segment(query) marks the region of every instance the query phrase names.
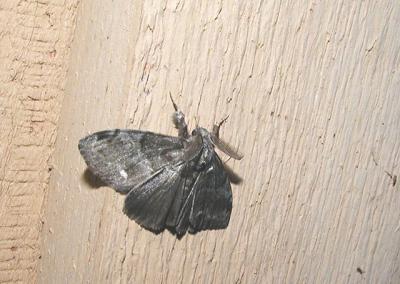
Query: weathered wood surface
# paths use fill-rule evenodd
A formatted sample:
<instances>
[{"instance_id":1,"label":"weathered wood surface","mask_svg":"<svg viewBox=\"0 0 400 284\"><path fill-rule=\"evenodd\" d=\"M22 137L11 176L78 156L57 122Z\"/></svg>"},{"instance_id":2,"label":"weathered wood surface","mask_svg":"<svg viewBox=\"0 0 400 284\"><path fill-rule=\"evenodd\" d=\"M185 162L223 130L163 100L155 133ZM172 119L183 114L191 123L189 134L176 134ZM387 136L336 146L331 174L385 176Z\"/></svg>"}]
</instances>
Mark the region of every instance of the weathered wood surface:
<instances>
[{"instance_id":1,"label":"weathered wood surface","mask_svg":"<svg viewBox=\"0 0 400 284\"><path fill-rule=\"evenodd\" d=\"M323 3L263 1L172 1L109 1L89 0L81 3L72 52L49 192L42 235L40 283L141 283L146 282L181 283L341 283L345 282L396 283L400 282L400 186L392 181L399 173L400 139L400 38L398 34L400 7L395 1L327 1ZM234 207L229 229L203 233L177 240L168 233L155 236L128 220L121 212L123 197L108 188L92 189L82 179L84 164L77 150L78 139L91 132L107 128L124 127L144 129L171 134L175 133L169 118L172 110L167 94L171 91L193 126L197 117L200 125L208 127L230 113L230 118L222 131L222 136L246 155L241 162L228 161L244 179L244 184L233 187Z\"/></svg>"},{"instance_id":2,"label":"weathered wood surface","mask_svg":"<svg viewBox=\"0 0 400 284\"><path fill-rule=\"evenodd\" d=\"M40 257L40 232L42 225L41 215L49 180L51 164L49 160L54 149L58 117L60 112L67 69L67 64L76 13L76 0L58 1L30 1L0 0L0 7L0 283L36 283L38 262Z\"/></svg>"}]
</instances>

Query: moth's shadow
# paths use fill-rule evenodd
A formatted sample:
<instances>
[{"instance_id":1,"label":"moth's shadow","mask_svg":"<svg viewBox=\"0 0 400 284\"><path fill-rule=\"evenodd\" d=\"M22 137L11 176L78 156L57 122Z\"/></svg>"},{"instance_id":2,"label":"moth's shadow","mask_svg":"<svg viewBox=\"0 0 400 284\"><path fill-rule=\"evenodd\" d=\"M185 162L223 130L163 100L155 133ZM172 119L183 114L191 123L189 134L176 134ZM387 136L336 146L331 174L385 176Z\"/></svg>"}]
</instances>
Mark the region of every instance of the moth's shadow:
<instances>
[{"instance_id":1,"label":"moth's shadow","mask_svg":"<svg viewBox=\"0 0 400 284\"><path fill-rule=\"evenodd\" d=\"M82 176L82 178L86 184L87 184L93 189L98 189L98 188L106 186L107 185L103 182L97 177L87 168L86 168Z\"/></svg>"},{"instance_id":2,"label":"moth's shadow","mask_svg":"<svg viewBox=\"0 0 400 284\"><path fill-rule=\"evenodd\" d=\"M232 183L237 185L242 183L243 179L231 168L228 165L224 164L223 166L225 170L226 174L227 174L230 181Z\"/></svg>"}]
</instances>

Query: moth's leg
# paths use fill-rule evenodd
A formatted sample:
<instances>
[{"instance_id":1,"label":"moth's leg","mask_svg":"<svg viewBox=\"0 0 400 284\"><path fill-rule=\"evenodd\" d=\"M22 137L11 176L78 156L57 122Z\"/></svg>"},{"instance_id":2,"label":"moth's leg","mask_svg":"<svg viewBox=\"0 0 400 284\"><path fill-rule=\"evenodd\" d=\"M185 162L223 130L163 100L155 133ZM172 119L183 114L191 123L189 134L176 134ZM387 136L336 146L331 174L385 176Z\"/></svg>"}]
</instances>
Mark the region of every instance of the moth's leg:
<instances>
[{"instance_id":1,"label":"moth's leg","mask_svg":"<svg viewBox=\"0 0 400 284\"><path fill-rule=\"evenodd\" d=\"M188 127L185 121L185 117L183 113L179 110L172 97L171 92L170 94L170 98L174 107L175 111L173 115L173 122L175 126L178 130L178 136L186 139L189 138L188 129Z\"/></svg>"},{"instance_id":2,"label":"moth's leg","mask_svg":"<svg viewBox=\"0 0 400 284\"><path fill-rule=\"evenodd\" d=\"M223 141L219 138L219 132L220 128L224 122L228 119L229 115L220 122L220 123L214 125L213 130L210 136L213 143L217 148L229 156L237 160L243 159L243 155L238 152L239 151L234 150L232 146L231 146L227 143Z\"/></svg>"},{"instance_id":3,"label":"moth's leg","mask_svg":"<svg viewBox=\"0 0 400 284\"><path fill-rule=\"evenodd\" d=\"M217 124L216 123L213 127L213 132L212 130L213 135L217 137L218 139L219 137L219 132L220 128L222 125L222 124L226 122L226 121L229 117L229 115L226 117Z\"/></svg>"}]
</instances>

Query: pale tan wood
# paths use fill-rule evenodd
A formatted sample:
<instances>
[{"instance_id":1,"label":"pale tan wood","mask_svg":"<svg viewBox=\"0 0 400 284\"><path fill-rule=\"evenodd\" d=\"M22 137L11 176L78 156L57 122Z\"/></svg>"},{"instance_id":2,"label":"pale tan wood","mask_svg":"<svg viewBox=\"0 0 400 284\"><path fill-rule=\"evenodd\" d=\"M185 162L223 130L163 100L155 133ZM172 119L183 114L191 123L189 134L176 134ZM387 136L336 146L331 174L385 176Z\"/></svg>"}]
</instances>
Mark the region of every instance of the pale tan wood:
<instances>
[{"instance_id":1,"label":"pale tan wood","mask_svg":"<svg viewBox=\"0 0 400 284\"><path fill-rule=\"evenodd\" d=\"M399 174L400 109L399 38L400 6L392 1L351 2L347 1L302 2L214 1L112 1L87 0L81 3L59 130L44 227L40 283L353 283L400 283L400 198L399 183L393 184L393 177ZM200 125L211 128L212 124L229 114L230 118L222 130L221 136L244 152L245 158L239 162L227 162L245 179L242 185L233 187L234 205L230 226L225 230L189 235L178 241L168 233L153 235L125 217L122 212L123 197L108 188L92 189L81 179L85 166L77 148L78 140L87 134L102 129L126 127L175 134L170 118L173 109L167 96L170 90L194 127L196 118Z\"/></svg>"},{"instance_id":2,"label":"pale tan wood","mask_svg":"<svg viewBox=\"0 0 400 284\"><path fill-rule=\"evenodd\" d=\"M40 232L43 220L41 215L50 175L51 167L50 157L54 149L58 117L60 113L68 61L70 42L71 44L77 5L75 0L59 1L28 1L0 0L0 7L0 283L35 283L40 252Z\"/></svg>"}]
</instances>

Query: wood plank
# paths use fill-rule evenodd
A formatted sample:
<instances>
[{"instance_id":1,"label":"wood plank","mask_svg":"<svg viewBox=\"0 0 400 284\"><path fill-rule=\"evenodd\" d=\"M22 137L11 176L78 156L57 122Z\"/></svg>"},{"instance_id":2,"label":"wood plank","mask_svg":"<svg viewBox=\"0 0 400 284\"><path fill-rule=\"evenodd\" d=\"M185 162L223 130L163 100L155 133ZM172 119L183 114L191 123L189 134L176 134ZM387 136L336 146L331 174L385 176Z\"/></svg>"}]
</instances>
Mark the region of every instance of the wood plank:
<instances>
[{"instance_id":1,"label":"wood plank","mask_svg":"<svg viewBox=\"0 0 400 284\"><path fill-rule=\"evenodd\" d=\"M327 1L320 3L305 1L282 2L274 1L179 1L171 2L145 1L141 2L87 0L81 3L58 135L54 170L51 179L43 241L41 283L100 283L326 283L395 283L400 281L400 205L399 183L393 184L393 176L399 175L400 111L399 38L400 6L391 1ZM230 224L226 230L205 232L178 240L168 233L153 235L125 217L121 211L124 197L107 188L92 189L83 181L84 163L77 149L78 140L89 133L104 129L125 127L174 134L170 116L173 110L168 97L170 91L187 116L191 127L197 123L208 128L229 114L229 118L221 133L223 138L239 148L245 155L244 160L227 162L245 179L242 185L233 187L234 206Z\"/></svg>"}]
</instances>

